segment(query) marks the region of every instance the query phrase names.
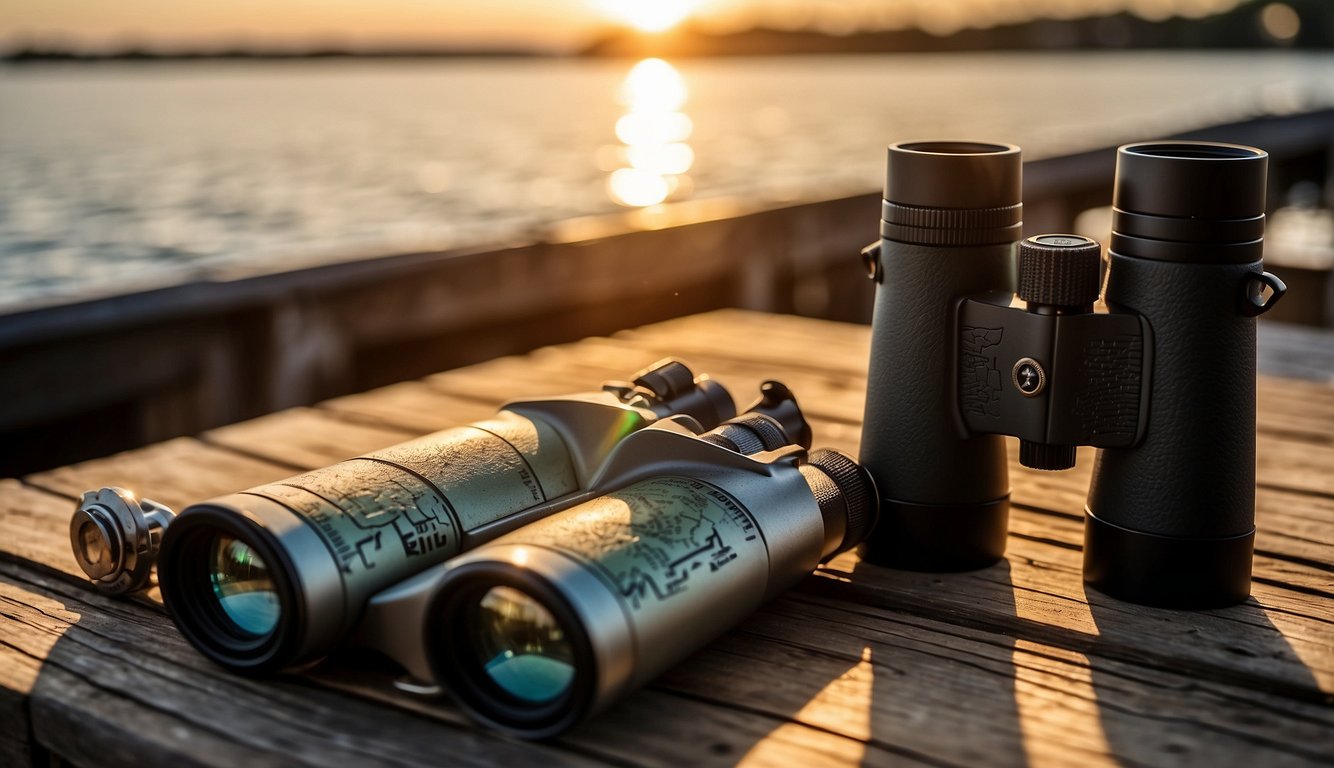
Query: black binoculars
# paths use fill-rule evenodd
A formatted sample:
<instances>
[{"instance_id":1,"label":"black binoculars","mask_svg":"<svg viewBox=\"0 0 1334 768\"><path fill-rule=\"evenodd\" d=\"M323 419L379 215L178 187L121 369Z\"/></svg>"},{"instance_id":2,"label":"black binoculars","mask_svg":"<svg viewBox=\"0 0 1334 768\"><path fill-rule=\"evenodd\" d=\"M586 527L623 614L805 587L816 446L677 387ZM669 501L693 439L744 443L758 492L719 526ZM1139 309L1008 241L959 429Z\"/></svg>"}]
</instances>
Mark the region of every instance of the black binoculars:
<instances>
[{"instance_id":1,"label":"black binoculars","mask_svg":"<svg viewBox=\"0 0 1334 768\"><path fill-rule=\"evenodd\" d=\"M1169 607L1206 607L1232 604L1248 597L1254 534L1255 440L1255 319L1284 295L1284 284L1261 267L1268 155L1251 147L1203 142L1156 142L1125 145L1117 153L1113 228L1105 272L1105 312L1093 311L1104 279L1099 243L1077 235L1039 235L1022 240L1021 153L1016 146L959 142L922 142L890 145L880 239L862 254L877 285L861 460L881 491L881 523L860 551L869 562L915 570L962 571L992 564L1004 553L1010 494L1004 434L1019 438L1022 465L1056 471L1074 466L1076 445L1099 448L1085 512L1084 579L1097 590L1131 602Z\"/></svg>"}]
</instances>

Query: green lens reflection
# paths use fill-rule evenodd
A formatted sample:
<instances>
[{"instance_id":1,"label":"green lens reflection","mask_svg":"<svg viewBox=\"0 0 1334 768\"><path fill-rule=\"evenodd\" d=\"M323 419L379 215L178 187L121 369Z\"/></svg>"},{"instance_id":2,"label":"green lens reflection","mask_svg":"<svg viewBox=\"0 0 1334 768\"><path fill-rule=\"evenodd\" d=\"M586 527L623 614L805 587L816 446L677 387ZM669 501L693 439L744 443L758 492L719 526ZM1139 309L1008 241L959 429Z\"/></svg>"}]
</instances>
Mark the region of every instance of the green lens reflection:
<instances>
[{"instance_id":1,"label":"green lens reflection","mask_svg":"<svg viewBox=\"0 0 1334 768\"><path fill-rule=\"evenodd\" d=\"M574 676L573 651L563 628L547 608L523 591L498 585L488 590L476 606L470 631L473 637L473 651L489 677L505 692L525 702L540 703L551 701L567 691Z\"/></svg>"},{"instance_id":2,"label":"green lens reflection","mask_svg":"<svg viewBox=\"0 0 1334 768\"><path fill-rule=\"evenodd\" d=\"M220 536L212 544L210 558L210 577L214 595L227 618L243 633L259 636L267 635L276 628L280 614L280 604L266 563L245 543L229 536Z\"/></svg>"}]
</instances>

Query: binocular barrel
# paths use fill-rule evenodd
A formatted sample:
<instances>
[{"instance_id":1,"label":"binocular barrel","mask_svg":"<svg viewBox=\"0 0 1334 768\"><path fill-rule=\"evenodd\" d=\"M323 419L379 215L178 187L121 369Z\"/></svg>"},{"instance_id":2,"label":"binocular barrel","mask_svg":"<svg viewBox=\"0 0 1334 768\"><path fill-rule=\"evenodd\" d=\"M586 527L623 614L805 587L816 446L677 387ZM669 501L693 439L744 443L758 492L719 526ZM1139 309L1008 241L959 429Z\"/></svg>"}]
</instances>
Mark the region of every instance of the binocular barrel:
<instances>
[{"instance_id":1,"label":"binocular barrel","mask_svg":"<svg viewBox=\"0 0 1334 768\"><path fill-rule=\"evenodd\" d=\"M575 500L605 456L619 441L661 417L684 411L710 427L732 416L736 409L724 388L706 377L697 378L680 362L666 361L639 374L634 383L609 385L604 392L509 404L493 419L433 434L358 458L188 507L166 529L159 559L159 581L167 609L184 635L204 654L237 671L272 671L318 657L353 629L369 597L390 585Z\"/></svg>"},{"instance_id":2,"label":"binocular barrel","mask_svg":"<svg viewBox=\"0 0 1334 768\"><path fill-rule=\"evenodd\" d=\"M866 402L860 459L879 487L881 524L859 550L863 559L878 564L927 571L965 570L988 565L1003 556L1009 507L1009 488L1004 439L998 435L968 433L960 420L955 369L958 341L955 319L958 304L966 295L1014 293L1014 251L1021 227L1021 156L1018 146L962 142L917 142L890 145L879 243L866 254L876 288Z\"/></svg>"},{"instance_id":3,"label":"binocular barrel","mask_svg":"<svg viewBox=\"0 0 1334 768\"><path fill-rule=\"evenodd\" d=\"M366 600L379 590L462 551L483 527L578 490L570 455L551 425L507 412L497 418L429 436L288 479L191 506L169 527L158 569L164 601L184 635L215 661L234 668L270 670L319 656L352 628Z\"/></svg>"},{"instance_id":4,"label":"binocular barrel","mask_svg":"<svg viewBox=\"0 0 1334 768\"><path fill-rule=\"evenodd\" d=\"M1141 315L1152 330L1153 364L1149 380L1148 429L1135 447L1100 449L1086 506L1085 581L1102 592L1134 602L1172 607L1208 607L1237 603L1249 595L1254 531L1256 318L1285 291L1282 282L1262 270L1267 154L1251 147L1199 142L1156 142L1126 145L1118 151L1113 223L1105 298L1110 311Z\"/></svg>"},{"instance_id":5,"label":"binocular barrel","mask_svg":"<svg viewBox=\"0 0 1334 768\"><path fill-rule=\"evenodd\" d=\"M698 462L683 455L664 475L649 477L532 524L450 562L427 611L426 644L436 676L466 711L492 728L527 739L555 736L661 673L731 627L828 558L859 543L875 520L875 491L869 476L851 459L834 451L815 451L805 463L799 450L748 458L718 446L697 446Z\"/></svg>"}]
</instances>

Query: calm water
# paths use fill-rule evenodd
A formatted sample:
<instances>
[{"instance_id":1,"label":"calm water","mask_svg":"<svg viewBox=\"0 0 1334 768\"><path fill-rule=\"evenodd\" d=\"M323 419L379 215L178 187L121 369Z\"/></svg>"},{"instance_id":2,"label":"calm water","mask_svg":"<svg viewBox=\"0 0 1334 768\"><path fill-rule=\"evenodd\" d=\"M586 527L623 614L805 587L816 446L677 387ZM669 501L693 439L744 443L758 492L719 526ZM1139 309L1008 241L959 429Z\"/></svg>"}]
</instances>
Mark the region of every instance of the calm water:
<instances>
[{"instance_id":1,"label":"calm water","mask_svg":"<svg viewBox=\"0 0 1334 768\"><path fill-rule=\"evenodd\" d=\"M0 67L0 310L256 269L279 268L343 258L539 236L551 221L670 199L737 196L783 201L868 191L880 185L884 143L910 138L960 137L1019 143L1029 157L1056 154L1257 115L1334 105L1334 54L1002 54L718 60L644 64L622 61L434 61Z\"/></svg>"}]
</instances>

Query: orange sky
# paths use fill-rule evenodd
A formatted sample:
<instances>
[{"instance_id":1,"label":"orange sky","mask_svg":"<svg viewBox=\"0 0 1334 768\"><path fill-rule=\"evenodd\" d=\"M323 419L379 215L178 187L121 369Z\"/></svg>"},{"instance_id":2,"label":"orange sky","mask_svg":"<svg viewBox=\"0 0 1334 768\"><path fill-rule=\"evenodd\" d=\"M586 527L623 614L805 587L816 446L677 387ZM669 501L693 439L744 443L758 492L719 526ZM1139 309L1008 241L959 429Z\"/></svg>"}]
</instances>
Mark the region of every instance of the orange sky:
<instances>
[{"instance_id":1,"label":"orange sky","mask_svg":"<svg viewBox=\"0 0 1334 768\"><path fill-rule=\"evenodd\" d=\"M606 24L660 22L688 13L706 25L720 30L762 24L786 27L815 27L835 32L914 25L945 31L962 26L984 26L1040 16L1071 16L1130 10L1152 19L1175 14L1197 16L1231 8L1240 0L0 0L0 40L67 38L89 46L121 46L128 42L173 45L221 43L379 45L397 43L429 43L526 44L558 49L577 47Z\"/></svg>"}]
</instances>

